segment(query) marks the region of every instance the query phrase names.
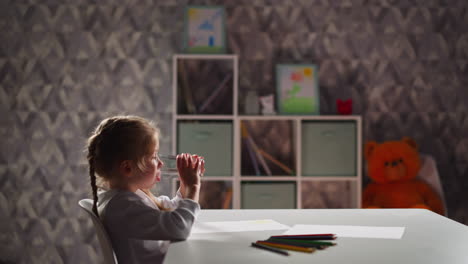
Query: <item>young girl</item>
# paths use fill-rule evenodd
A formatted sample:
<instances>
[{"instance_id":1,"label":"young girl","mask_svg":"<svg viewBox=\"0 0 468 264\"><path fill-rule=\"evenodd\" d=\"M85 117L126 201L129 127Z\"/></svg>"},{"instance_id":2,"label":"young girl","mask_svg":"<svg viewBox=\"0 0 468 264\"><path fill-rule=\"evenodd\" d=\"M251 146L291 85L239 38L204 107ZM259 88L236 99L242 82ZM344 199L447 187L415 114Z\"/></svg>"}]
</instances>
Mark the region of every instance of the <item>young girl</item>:
<instances>
[{"instance_id":1,"label":"young girl","mask_svg":"<svg viewBox=\"0 0 468 264\"><path fill-rule=\"evenodd\" d=\"M145 119L133 116L116 116L102 121L88 140L88 153L89 171L94 201L93 211L102 221L109 235L119 263L162 263L166 251L171 240L184 240L189 236L194 220L200 209L198 202L200 187L200 178L204 172L204 162L199 156L187 154L177 155L177 167L179 172L180 186L176 196L172 200L165 196L155 197L148 191L155 183L161 180L161 168L163 164L158 156L159 144L158 137L159 133L158 129ZM98 193L97 179L104 183L108 190Z\"/></svg>"}]
</instances>

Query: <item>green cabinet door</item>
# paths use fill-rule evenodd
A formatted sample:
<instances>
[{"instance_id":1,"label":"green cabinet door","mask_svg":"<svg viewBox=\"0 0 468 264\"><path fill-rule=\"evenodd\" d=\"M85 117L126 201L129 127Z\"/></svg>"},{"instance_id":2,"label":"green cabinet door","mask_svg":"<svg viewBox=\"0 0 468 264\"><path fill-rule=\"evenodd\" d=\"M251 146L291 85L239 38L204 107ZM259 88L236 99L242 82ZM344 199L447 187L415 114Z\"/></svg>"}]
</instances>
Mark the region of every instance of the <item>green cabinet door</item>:
<instances>
[{"instance_id":1,"label":"green cabinet door","mask_svg":"<svg viewBox=\"0 0 468 264\"><path fill-rule=\"evenodd\" d=\"M177 153L186 153L197 154L203 156L205 160L205 176L233 176L232 166L233 168L233 127L232 122L199 122L201 123L178 122L178 136Z\"/></svg>"},{"instance_id":2,"label":"green cabinet door","mask_svg":"<svg viewBox=\"0 0 468 264\"><path fill-rule=\"evenodd\" d=\"M242 183L241 191L242 195L241 202L241 209L292 209L296 208L296 185L292 182L277 182L273 183L255 182Z\"/></svg>"},{"instance_id":3,"label":"green cabinet door","mask_svg":"<svg viewBox=\"0 0 468 264\"><path fill-rule=\"evenodd\" d=\"M306 121L302 123L302 176L352 176L356 175L357 145L356 138L356 122L352 121Z\"/></svg>"}]
</instances>

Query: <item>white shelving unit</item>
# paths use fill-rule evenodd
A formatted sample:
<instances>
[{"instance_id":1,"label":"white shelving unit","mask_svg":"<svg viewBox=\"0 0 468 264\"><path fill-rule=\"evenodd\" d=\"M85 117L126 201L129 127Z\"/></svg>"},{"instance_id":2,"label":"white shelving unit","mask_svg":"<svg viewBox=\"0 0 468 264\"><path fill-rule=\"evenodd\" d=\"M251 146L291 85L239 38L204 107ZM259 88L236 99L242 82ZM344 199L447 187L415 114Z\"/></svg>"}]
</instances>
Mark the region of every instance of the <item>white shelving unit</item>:
<instances>
[{"instance_id":1,"label":"white shelving unit","mask_svg":"<svg viewBox=\"0 0 468 264\"><path fill-rule=\"evenodd\" d=\"M303 208L303 194L302 187L305 182L348 182L352 185L350 208L361 208L362 156L362 144L361 140L362 136L362 121L360 116L327 116L319 115L313 116L303 115L299 116L295 115L272 115L268 116L256 115L240 115L238 109L238 59L237 55L204 55L182 54L173 56L173 121L172 125L175 137L173 141L172 149L174 154L178 152L178 122L207 121L224 121L232 123L232 151L232 175L226 176L204 176L201 182L214 181L223 181L232 183L232 209L240 209L242 202L242 182L291 182L295 183L295 208ZM232 99L232 114L223 114L219 115L213 114L196 114L178 113L178 71L177 66L179 60L192 60L218 60L231 61L233 66ZM256 176L250 175L241 175L242 146L241 131L241 121L282 121L290 121L292 125L295 166L295 175ZM307 157L302 157L303 145L303 137L302 132L304 124L312 122L327 122L336 123L345 122L355 124L355 163L355 173L352 175L323 175L305 176L302 170L304 163L307 162ZM176 190L176 179L174 179L173 186L173 194ZM207 168L211 162L207 159Z\"/></svg>"}]
</instances>

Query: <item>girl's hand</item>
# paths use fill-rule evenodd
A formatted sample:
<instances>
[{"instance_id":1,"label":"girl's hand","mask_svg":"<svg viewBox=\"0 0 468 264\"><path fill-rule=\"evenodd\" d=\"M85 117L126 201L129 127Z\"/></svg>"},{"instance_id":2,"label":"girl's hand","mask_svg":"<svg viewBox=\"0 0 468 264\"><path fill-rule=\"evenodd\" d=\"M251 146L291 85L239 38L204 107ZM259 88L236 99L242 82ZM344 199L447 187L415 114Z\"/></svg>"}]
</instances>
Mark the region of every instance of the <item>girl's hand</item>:
<instances>
[{"instance_id":1,"label":"girl's hand","mask_svg":"<svg viewBox=\"0 0 468 264\"><path fill-rule=\"evenodd\" d=\"M200 160L198 156L185 153L176 156L177 167L179 174L181 182L185 187L189 188L193 186L200 186L200 178L204 170L204 162Z\"/></svg>"},{"instance_id":2,"label":"girl's hand","mask_svg":"<svg viewBox=\"0 0 468 264\"><path fill-rule=\"evenodd\" d=\"M205 171L205 164L204 157L200 156L199 156L195 154L196 155L192 155L197 158L201 161L201 169L200 167L201 176L203 176Z\"/></svg>"},{"instance_id":3,"label":"girl's hand","mask_svg":"<svg viewBox=\"0 0 468 264\"><path fill-rule=\"evenodd\" d=\"M204 157L196 155L193 155L193 157L198 158L201 160L200 176L203 176L205 171L205 164ZM182 197L186 197L185 186L183 181L180 181L180 183L179 190L182 196Z\"/></svg>"},{"instance_id":4,"label":"girl's hand","mask_svg":"<svg viewBox=\"0 0 468 264\"><path fill-rule=\"evenodd\" d=\"M201 182L200 178L202 174L202 170L204 173L204 162L197 157L185 153L183 154L177 155L176 159L179 176L181 183L181 193L184 199L185 198L191 199L198 202L199 198L200 186Z\"/></svg>"}]
</instances>

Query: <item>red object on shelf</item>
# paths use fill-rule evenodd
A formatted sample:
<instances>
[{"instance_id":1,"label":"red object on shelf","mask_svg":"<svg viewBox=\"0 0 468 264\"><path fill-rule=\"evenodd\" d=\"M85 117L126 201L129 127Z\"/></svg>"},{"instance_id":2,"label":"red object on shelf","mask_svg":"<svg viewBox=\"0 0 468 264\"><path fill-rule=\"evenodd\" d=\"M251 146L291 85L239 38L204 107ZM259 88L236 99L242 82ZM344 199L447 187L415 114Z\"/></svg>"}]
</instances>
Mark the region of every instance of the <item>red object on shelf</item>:
<instances>
[{"instance_id":1,"label":"red object on shelf","mask_svg":"<svg viewBox=\"0 0 468 264\"><path fill-rule=\"evenodd\" d=\"M344 101L340 100L342 99L337 99L336 103L337 109L338 114L345 115L351 115L352 113L352 99L348 99Z\"/></svg>"}]
</instances>

